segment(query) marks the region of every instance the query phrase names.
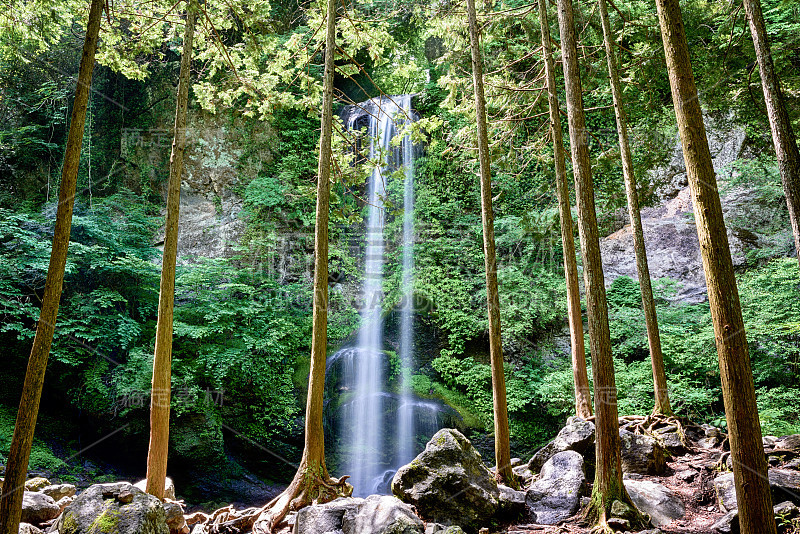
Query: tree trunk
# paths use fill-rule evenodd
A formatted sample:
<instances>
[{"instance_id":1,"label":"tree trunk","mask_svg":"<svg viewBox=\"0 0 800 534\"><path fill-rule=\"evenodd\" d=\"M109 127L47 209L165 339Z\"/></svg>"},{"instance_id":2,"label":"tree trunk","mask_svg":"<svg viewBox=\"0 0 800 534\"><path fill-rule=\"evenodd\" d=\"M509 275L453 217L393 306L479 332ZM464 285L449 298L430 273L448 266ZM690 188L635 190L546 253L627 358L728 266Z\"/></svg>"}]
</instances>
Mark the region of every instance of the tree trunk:
<instances>
[{"instance_id":1,"label":"tree trunk","mask_svg":"<svg viewBox=\"0 0 800 534\"><path fill-rule=\"evenodd\" d=\"M755 395L747 342L723 215L696 87L692 71L682 18L678 0L656 0L674 105L690 187L720 365L722 387L728 426L741 530L745 534L772 534L776 531Z\"/></svg>"},{"instance_id":2,"label":"tree trunk","mask_svg":"<svg viewBox=\"0 0 800 534\"><path fill-rule=\"evenodd\" d=\"M566 92L567 109L578 215L578 223L584 270L595 397L596 451L596 472L591 503L585 512L585 518L598 524L599 529L609 531L607 521L614 500L622 501L635 509L622 482L619 428L615 380L608 319L608 313L595 209L587 131L585 123L572 4L571 0L558 0L558 12Z\"/></svg>"},{"instance_id":3,"label":"tree trunk","mask_svg":"<svg viewBox=\"0 0 800 534\"><path fill-rule=\"evenodd\" d=\"M771 131L787 205L794 238L796 254L800 262L800 204L800 154L784 101L778 78L775 72L760 2L759 0L743 0L754 44Z\"/></svg>"},{"instance_id":4,"label":"tree trunk","mask_svg":"<svg viewBox=\"0 0 800 534\"><path fill-rule=\"evenodd\" d=\"M333 95L335 40L336 0L328 0L327 7L324 77L316 209L313 314L311 359L305 422L305 446L300 464L293 480L286 490L263 508L254 526L253 533L260 534L271 532L283 519L288 511L313 503L330 501L338 497L351 495L353 487L346 483L347 475L338 480L330 478L325 462L323 419L323 407L327 350L328 274L328 226L332 148Z\"/></svg>"},{"instance_id":5,"label":"tree trunk","mask_svg":"<svg viewBox=\"0 0 800 534\"><path fill-rule=\"evenodd\" d=\"M496 467L496 477L498 481L510 485L515 485L514 476L511 466L506 392L501 337L500 312L493 219L489 146L483 80L483 62L480 50L479 35L474 0L467 0L467 9L470 39L476 112L478 155L480 169L482 217L489 328L489 339L493 394Z\"/></svg>"},{"instance_id":6,"label":"tree trunk","mask_svg":"<svg viewBox=\"0 0 800 534\"><path fill-rule=\"evenodd\" d=\"M17 534L20 520L24 486L47 364L59 308L71 229L71 224L87 107L104 0L92 0L83 50L79 69L77 85L64 157L62 175L51 254L42 303L41 311L27 369L14 431L6 466L2 496L0 500L0 534Z\"/></svg>"},{"instance_id":7,"label":"tree trunk","mask_svg":"<svg viewBox=\"0 0 800 534\"><path fill-rule=\"evenodd\" d=\"M539 10L542 42L548 91L551 133L553 142L556 189L559 206L560 222L567 293L567 301L575 395L576 416L586 418L592 416L591 393L587 373L578 275L574 244L573 229L568 183L565 164L565 155L558 99L557 95L546 0L539 1Z\"/></svg>"},{"instance_id":8,"label":"tree trunk","mask_svg":"<svg viewBox=\"0 0 800 534\"><path fill-rule=\"evenodd\" d=\"M654 381L654 393L655 403L653 414L672 415L668 393L658 323L647 258L635 177L628 135L627 119L624 107L616 62L614 37L611 32L606 0L598 0L611 87L616 119L629 214L631 224L638 276L641 292Z\"/></svg>"},{"instance_id":9,"label":"tree trunk","mask_svg":"<svg viewBox=\"0 0 800 534\"><path fill-rule=\"evenodd\" d=\"M159 305L154 356L150 413L150 438L147 462L146 491L163 500L168 457L171 381L171 367L173 324L173 313L181 182L186 141L186 120L191 72L192 49L197 9L196 0L187 0L187 13L176 103L176 110L167 197L167 214L160 286Z\"/></svg>"}]
</instances>

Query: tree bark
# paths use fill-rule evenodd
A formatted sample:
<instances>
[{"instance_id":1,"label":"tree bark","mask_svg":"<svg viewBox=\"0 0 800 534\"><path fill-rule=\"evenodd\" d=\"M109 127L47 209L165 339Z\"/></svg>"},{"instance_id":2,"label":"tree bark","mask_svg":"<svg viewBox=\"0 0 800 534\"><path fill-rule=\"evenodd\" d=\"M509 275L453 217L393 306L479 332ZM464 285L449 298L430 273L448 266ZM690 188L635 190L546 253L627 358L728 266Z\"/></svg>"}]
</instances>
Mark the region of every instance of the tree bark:
<instances>
[{"instance_id":1,"label":"tree bark","mask_svg":"<svg viewBox=\"0 0 800 534\"><path fill-rule=\"evenodd\" d=\"M513 486L515 479L511 466L507 404L501 336L500 312L493 219L490 160L483 80L483 61L480 50L480 31L478 27L474 0L467 0L467 9L470 38L476 113L478 156L480 169L482 218L489 329L489 339L493 394L496 467L496 477L498 481Z\"/></svg>"},{"instance_id":2,"label":"tree bark","mask_svg":"<svg viewBox=\"0 0 800 534\"><path fill-rule=\"evenodd\" d=\"M338 479L331 479L326 467L324 448L323 407L327 350L328 276L328 228L332 148L333 95L335 40L336 0L327 0L326 32L321 131L319 154L315 234L314 290L311 360L305 422L305 443L303 455L294 479L286 490L262 509L253 529L254 534L264 534L272 531L283 519L288 511L313 503L321 503L352 494L353 487L346 483L347 476Z\"/></svg>"},{"instance_id":3,"label":"tree bark","mask_svg":"<svg viewBox=\"0 0 800 534\"><path fill-rule=\"evenodd\" d=\"M150 413L150 438L147 462L146 491L163 500L167 470L171 387L171 366L173 327L173 314L181 183L186 140L186 121L189 87L191 79L191 62L195 23L198 8L195 0L187 0L187 14L176 102L176 109L168 185L166 222L154 356Z\"/></svg>"},{"instance_id":4,"label":"tree bark","mask_svg":"<svg viewBox=\"0 0 800 534\"><path fill-rule=\"evenodd\" d=\"M557 95L546 0L539 2L539 11L543 51L547 81L551 136L553 141L557 199L559 204L560 223L567 294L567 303L571 342L571 350L575 396L576 416L586 419L592 415L591 396L586 364L584 335L580 299L579 283L574 243L573 226L565 161L565 156L559 106Z\"/></svg>"},{"instance_id":5,"label":"tree bark","mask_svg":"<svg viewBox=\"0 0 800 534\"><path fill-rule=\"evenodd\" d=\"M58 207L50 260L39 319L26 373L14 431L7 461L0 505L0 534L17 534L19 526L25 481L47 364L59 308L70 236L72 216L86 115L104 0L92 0L79 70L77 85L64 157Z\"/></svg>"},{"instance_id":6,"label":"tree bark","mask_svg":"<svg viewBox=\"0 0 800 534\"><path fill-rule=\"evenodd\" d=\"M674 105L691 192L720 366L723 395L728 426L741 530L745 534L773 534L776 530L756 402L748 348L726 230L719 196L696 87L692 71L680 7L678 0L656 0Z\"/></svg>"},{"instance_id":7,"label":"tree bark","mask_svg":"<svg viewBox=\"0 0 800 534\"><path fill-rule=\"evenodd\" d=\"M800 262L800 203L800 154L781 90L779 81L774 69L769 42L761 7L760 0L743 0L754 44L770 126L789 214L795 245L795 252Z\"/></svg>"},{"instance_id":8,"label":"tree bark","mask_svg":"<svg viewBox=\"0 0 800 534\"><path fill-rule=\"evenodd\" d=\"M583 105L572 4L571 0L558 0L558 12L572 160L578 212L578 224L584 270L595 397L596 451L596 473L590 505L584 513L586 519L595 522L601 530L610 531L607 522L613 502L618 499L635 509L622 481L619 428L616 389L608 319L608 313L593 190L588 140Z\"/></svg>"},{"instance_id":9,"label":"tree bark","mask_svg":"<svg viewBox=\"0 0 800 534\"><path fill-rule=\"evenodd\" d=\"M654 414L672 415L668 393L658 323L649 270L637 191L637 185L629 142L627 121L616 63L615 42L611 30L606 0L598 0L611 87L615 113L627 200L636 260L638 278L640 286L654 381Z\"/></svg>"}]
</instances>

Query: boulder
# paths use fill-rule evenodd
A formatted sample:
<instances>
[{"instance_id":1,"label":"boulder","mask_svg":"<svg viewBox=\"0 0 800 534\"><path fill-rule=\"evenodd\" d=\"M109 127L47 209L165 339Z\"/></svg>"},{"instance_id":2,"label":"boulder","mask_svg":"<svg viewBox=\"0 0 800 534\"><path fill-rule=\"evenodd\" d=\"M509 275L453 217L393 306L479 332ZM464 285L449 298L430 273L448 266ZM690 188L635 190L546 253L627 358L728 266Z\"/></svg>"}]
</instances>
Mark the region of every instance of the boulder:
<instances>
[{"instance_id":1,"label":"boulder","mask_svg":"<svg viewBox=\"0 0 800 534\"><path fill-rule=\"evenodd\" d=\"M340 498L325 504L304 507L297 512L293 534L341 534L345 514L355 515L365 499L348 497L350 498Z\"/></svg>"},{"instance_id":2,"label":"boulder","mask_svg":"<svg viewBox=\"0 0 800 534\"><path fill-rule=\"evenodd\" d=\"M170 531L182 531L186 523L183 512L183 509L180 504L172 500L166 499L163 504L165 512L166 523Z\"/></svg>"},{"instance_id":3,"label":"boulder","mask_svg":"<svg viewBox=\"0 0 800 534\"><path fill-rule=\"evenodd\" d=\"M56 501L58 501L65 497L73 497L76 493L76 487L71 484L58 484L54 485L49 485L39 490L43 493L51 497Z\"/></svg>"},{"instance_id":4,"label":"boulder","mask_svg":"<svg viewBox=\"0 0 800 534\"><path fill-rule=\"evenodd\" d=\"M787 500L800 505L800 473L792 470L774 468L769 470L769 480L773 498L773 502L782 502ZM737 509L737 501L734 482L734 477L733 473L725 473L714 478L714 486L717 498L717 502L721 510L725 512L733 511Z\"/></svg>"},{"instance_id":5,"label":"boulder","mask_svg":"<svg viewBox=\"0 0 800 534\"><path fill-rule=\"evenodd\" d=\"M23 497L22 508L21 522L37 525L58 517L60 510L58 506L52 498L42 493L29 491L24 491Z\"/></svg>"},{"instance_id":6,"label":"boulder","mask_svg":"<svg viewBox=\"0 0 800 534\"><path fill-rule=\"evenodd\" d=\"M782 449L794 451L800 454L800 434L790 435L781 437L774 445L776 449Z\"/></svg>"},{"instance_id":7,"label":"boulder","mask_svg":"<svg viewBox=\"0 0 800 534\"><path fill-rule=\"evenodd\" d=\"M662 475L666 469L666 450L653 438L648 436L635 434L624 429L620 431L622 466L623 472L630 473L635 473L647 475Z\"/></svg>"},{"instance_id":8,"label":"boulder","mask_svg":"<svg viewBox=\"0 0 800 534\"><path fill-rule=\"evenodd\" d=\"M422 522L414 513L412 508L395 497L384 495L371 495L364 500L355 513L348 512L343 515L342 530L343 534L423 534L424 526Z\"/></svg>"},{"instance_id":9,"label":"boulder","mask_svg":"<svg viewBox=\"0 0 800 534\"><path fill-rule=\"evenodd\" d=\"M422 453L409 464L400 468L394 476L391 487L394 494L403 501L412 505L424 519L448 525L457 524L468 530L474 530L483 525L497 512L499 504L499 489L490 471L482 462L480 455L465 436L453 429L442 429L433 436Z\"/></svg>"},{"instance_id":10,"label":"boulder","mask_svg":"<svg viewBox=\"0 0 800 534\"><path fill-rule=\"evenodd\" d=\"M565 451L557 454L547 461L542 468L540 476L531 486L526 495L526 501L531 512L532 519L535 523L553 525L575 514L578 510L586 479L583 469L583 458L577 451Z\"/></svg>"},{"instance_id":11,"label":"boulder","mask_svg":"<svg viewBox=\"0 0 800 534\"><path fill-rule=\"evenodd\" d=\"M734 510L729 512L714 523L711 527L712 532L716 534L739 534L740 530L738 516L738 511Z\"/></svg>"},{"instance_id":12,"label":"boulder","mask_svg":"<svg viewBox=\"0 0 800 534\"><path fill-rule=\"evenodd\" d=\"M59 514L70 504L74 501L75 497L69 496L68 497L64 497L60 499L56 502L56 506L60 507L59 508Z\"/></svg>"},{"instance_id":13,"label":"boulder","mask_svg":"<svg viewBox=\"0 0 800 534\"><path fill-rule=\"evenodd\" d=\"M165 480L164 498L176 501L176 492L174 483L170 477L166 477ZM137 482L134 486L144 492L146 492L146 479Z\"/></svg>"},{"instance_id":14,"label":"boulder","mask_svg":"<svg viewBox=\"0 0 800 534\"><path fill-rule=\"evenodd\" d=\"M460 527L456 526L447 526L435 523L427 523L425 531L425 534L464 534L464 531Z\"/></svg>"},{"instance_id":15,"label":"boulder","mask_svg":"<svg viewBox=\"0 0 800 534\"><path fill-rule=\"evenodd\" d=\"M731 510L713 524L711 528L714 534L740 534L740 528L738 514L738 510ZM790 520L800 515L800 509L790 502L783 502L773 507L774 513L777 521L780 522Z\"/></svg>"},{"instance_id":16,"label":"boulder","mask_svg":"<svg viewBox=\"0 0 800 534\"><path fill-rule=\"evenodd\" d=\"M655 437L666 450L673 455L679 456L686 452L686 445L677 425L669 425L663 428L655 430Z\"/></svg>"},{"instance_id":17,"label":"boulder","mask_svg":"<svg viewBox=\"0 0 800 534\"><path fill-rule=\"evenodd\" d=\"M65 509L51 529L62 534L95 534L99 532L112 532L116 534L169 534L164 508L160 500L127 482L92 485L75 498Z\"/></svg>"},{"instance_id":18,"label":"boulder","mask_svg":"<svg viewBox=\"0 0 800 534\"><path fill-rule=\"evenodd\" d=\"M538 473L547 461L558 453L570 450L583 454L594 444L595 436L595 424L576 417L568 418L566 426L561 430L554 440L550 442L534 454L528 464L529 469L534 473Z\"/></svg>"},{"instance_id":19,"label":"boulder","mask_svg":"<svg viewBox=\"0 0 800 534\"><path fill-rule=\"evenodd\" d=\"M50 481L45 478L41 477L37 477L30 479L25 482L25 490L27 491L36 492L40 491L44 488L51 485Z\"/></svg>"},{"instance_id":20,"label":"boulder","mask_svg":"<svg viewBox=\"0 0 800 534\"><path fill-rule=\"evenodd\" d=\"M640 511L649 515L653 525L657 527L664 526L685 515L685 507L678 494L662 485L651 481L644 480L640 481L632 480L625 480L624 484L632 501Z\"/></svg>"},{"instance_id":21,"label":"boulder","mask_svg":"<svg viewBox=\"0 0 800 534\"><path fill-rule=\"evenodd\" d=\"M518 518L525 512L526 504L526 492L514 490L514 489L502 484L498 485L499 493L499 507L497 515L505 519L513 520Z\"/></svg>"},{"instance_id":22,"label":"boulder","mask_svg":"<svg viewBox=\"0 0 800 534\"><path fill-rule=\"evenodd\" d=\"M20 523L18 531L18 534L43 534L43 531L36 527L30 524L26 523Z\"/></svg>"}]
</instances>

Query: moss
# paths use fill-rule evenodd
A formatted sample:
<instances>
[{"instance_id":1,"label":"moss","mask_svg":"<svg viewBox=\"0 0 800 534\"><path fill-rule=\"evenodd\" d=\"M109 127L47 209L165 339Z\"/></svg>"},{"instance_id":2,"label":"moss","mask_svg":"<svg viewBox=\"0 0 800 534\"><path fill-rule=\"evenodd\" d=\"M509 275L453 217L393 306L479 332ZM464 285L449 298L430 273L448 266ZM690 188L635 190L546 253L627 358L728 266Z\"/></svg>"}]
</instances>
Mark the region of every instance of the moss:
<instances>
[{"instance_id":1,"label":"moss","mask_svg":"<svg viewBox=\"0 0 800 534\"><path fill-rule=\"evenodd\" d=\"M88 532L93 534L118 532L119 517L119 512L113 505L113 500L106 500L107 507L99 517L97 517L90 527Z\"/></svg>"},{"instance_id":2,"label":"moss","mask_svg":"<svg viewBox=\"0 0 800 534\"><path fill-rule=\"evenodd\" d=\"M77 521L73 512L69 511L64 516L61 522L60 531L63 534L73 534L77 532L78 528Z\"/></svg>"}]
</instances>

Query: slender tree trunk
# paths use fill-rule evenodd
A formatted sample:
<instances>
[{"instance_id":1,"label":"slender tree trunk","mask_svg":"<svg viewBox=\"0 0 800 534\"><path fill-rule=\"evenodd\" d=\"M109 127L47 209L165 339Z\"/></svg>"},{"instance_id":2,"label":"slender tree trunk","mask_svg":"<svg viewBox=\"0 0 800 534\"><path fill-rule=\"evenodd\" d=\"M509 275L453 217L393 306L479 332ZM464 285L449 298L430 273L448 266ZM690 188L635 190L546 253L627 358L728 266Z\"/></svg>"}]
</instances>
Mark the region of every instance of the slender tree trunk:
<instances>
[{"instance_id":1,"label":"slender tree trunk","mask_svg":"<svg viewBox=\"0 0 800 534\"><path fill-rule=\"evenodd\" d=\"M40 315L27 369L14 431L6 464L5 476L0 499L0 534L17 534L20 520L24 486L47 364L59 308L71 229L71 223L86 115L104 0L92 0L83 50L79 70L77 85L64 157L58 207L50 260Z\"/></svg>"},{"instance_id":2,"label":"slender tree trunk","mask_svg":"<svg viewBox=\"0 0 800 534\"><path fill-rule=\"evenodd\" d=\"M655 401L653 414L672 415L668 393L658 323L649 270L637 191L636 181L629 142L627 121L617 69L614 38L611 32L606 0L598 0L601 19L611 87L616 119L626 192L639 281L649 345L654 382L654 393Z\"/></svg>"},{"instance_id":3,"label":"slender tree trunk","mask_svg":"<svg viewBox=\"0 0 800 534\"><path fill-rule=\"evenodd\" d=\"M723 215L696 87L692 71L682 18L678 0L656 0L674 105L691 192L720 366L723 394L728 426L741 530L743 534L772 534L776 531L757 408L747 342Z\"/></svg>"},{"instance_id":4,"label":"slender tree trunk","mask_svg":"<svg viewBox=\"0 0 800 534\"><path fill-rule=\"evenodd\" d=\"M551 132L553 143L557 198L558 198L567 295L568 316L570 329L572 362L575 394L576 416L583 418L592 416L591 395L587 372L578 275L574 244L573 227L565 162L565 155L558 99L557 95L546 0L540 0L539 9L542 43L547 81Z\"/></svg>"},{"instance_id":5,"label":"slender tree trunk","mask_svg":"<svg viewBox=\"0 0 800 534\"><path fill-rule=\"evenodd\" d=\"M506 392L501 337L500 313L493 219L490 160L483 80L483 63L479 42L480 32L478 28L474 0L467 0L467 9L471 48L472 64L476 112L478 155L480 166L482 217L489 328L489 338L493 393L496 470L496 478L505 484L514 485L515 478L511 466Z\"/></svg>"},{"instance_id":6,"label":"slender tree trunk","mask_svg":"<svg viewBox=\"0 0 800 534\"><path fill-rule=\"evenodd\" d=\"M596 450L596 472L591 503L585 513L587 519L596 522L601 529L608 530L607 522L613 502L619 500L634 508L622 482L619 428L615 380L608 319L608 313L595 209L587 131L585 123L572 4L571 0L558 0L558 13L564 71L571 150L578 212L578 223L584 269L595 398Z\"/></svg>"},{"instance_id":7,"label":"slender tree trunk","mask_svg":"<svg viewBox=\"0 0 800 534\"><path fill-rule=\"evenodd\" d=\"M163 255L152 381L150 416L150 438L147 462L146 491L162 500L164 496L168 452L171 386L171 366L173 327L173 311L179 216L180 190L186 141L186 120L191 72L192 49L197 9L196 0L187 0L187 13L176 103L176 110L167 197L167 214Z\"/></svg>"},{"instance_id":8,"label":"slender tree trunk","mask_svg":"<svg viewBox=\"0 0 800 534\"><path fill-rule=\"evenodd\" d=\"M785 105L779 81L774 69L767 33L761 7L760 0L743 0L754 44L772 136L787 204L794 238L796 254L800 263L800 197L800 153Z\"/></svg>"},{"instance_id":9,"label":"slender tree trunk","mask_svg":"<svg viewBox=\"0 0 800 534\"><path fill-rule=\"evenodd\" d=\"M253 529L254 534L264 534L273 531L281 522L290 508L296 509L309 504L327 502L341 496L350 496L354 488L346 483L347 476L338 479L331 479L326 467L324 448L323 407L327 350L328 274L328 232L330 185L332 153L332 120L335 42L336 0L327 0L327 13L324 76L316 210L313 315L311 360L305 422L305 446L300 464L293 480L287 489L262 509Z\"/></svg>"}]
</instances>

